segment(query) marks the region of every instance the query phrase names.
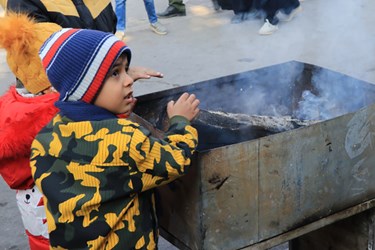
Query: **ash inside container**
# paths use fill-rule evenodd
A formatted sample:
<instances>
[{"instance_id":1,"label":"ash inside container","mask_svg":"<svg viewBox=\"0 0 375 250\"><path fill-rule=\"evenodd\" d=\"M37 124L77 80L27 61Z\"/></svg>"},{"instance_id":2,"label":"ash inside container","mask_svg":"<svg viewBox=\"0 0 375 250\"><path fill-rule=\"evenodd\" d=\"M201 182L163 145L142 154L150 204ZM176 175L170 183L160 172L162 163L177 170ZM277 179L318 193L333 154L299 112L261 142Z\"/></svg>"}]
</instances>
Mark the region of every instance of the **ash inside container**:
<instances>
[{"instance_id":1,"label":"ash inside container","mask_svg":"<svg viewBox=\"0 0 375 250\"><path fill-rule=\"evenodd\" d=\"M199 141L198 150L200 151L219 147L232 144L250 140L306 126L319 122L316 120L301 120L287 116L266 116L231 113L219 111L201 110L200 113L195 120L193 120L192 125L199 131ZM165 112L159 119L163 123L158 125L165 131L168 127L168 118L167 120Z\"/></svg>"}]
</instances>

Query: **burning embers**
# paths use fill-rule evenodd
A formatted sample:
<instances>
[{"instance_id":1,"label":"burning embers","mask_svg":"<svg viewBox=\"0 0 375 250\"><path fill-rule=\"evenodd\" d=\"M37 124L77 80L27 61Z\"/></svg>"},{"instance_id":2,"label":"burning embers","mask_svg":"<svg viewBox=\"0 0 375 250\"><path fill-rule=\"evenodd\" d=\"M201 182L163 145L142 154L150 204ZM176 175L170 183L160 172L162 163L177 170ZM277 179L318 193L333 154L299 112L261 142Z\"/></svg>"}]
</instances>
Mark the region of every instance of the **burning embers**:
<instances>
[{"instance_id":1,"label":"burning embers","mask_svg":"<svg viewBox=\"0 0 375 250\"><path fill-rule=\"evenodd\" d=\"M308 120L301 120L287 116L275 117L277 116L263 116L257 115L237 114L218 111L214 111L202 110L196 120L207 124L218 127L226 127L230 129L236 130L241 128L245 126L257 127L261 128L271 134L282 132L317 123L317 120L312 121Z\"/></svg>"},{"instance_id":2,"label":"burning embers","mask_svg":"<svg viewBox=\"0 0 375 250\"><path fill-rule=\"evenodd\" d=\"M199 115L191 124L196 127L199 133L199 143L198 150L205 150L258 138L314 124L320 122L317 120L301 120L287 116L273 116L251 115L236 113L231 113L219 111L201 110ZM165 110L159 119L162 122L161 129L165 131L168 126L168 121Z\"/></svg>"},{"instance_id":3,"label":"burning embers","mask_svg":"<svg viewBox=\"0 0 375 250\"><path fill-rule=\"evenodd\" d=\"M320 122L318 121L300 120L293 118L290 116L263 116L231 113L216 111L201 110L199 116L193 121L193 125L198 129L200 141L198 150L204 150L254 139L306 126Z\"/></svg>"}]
</instances>

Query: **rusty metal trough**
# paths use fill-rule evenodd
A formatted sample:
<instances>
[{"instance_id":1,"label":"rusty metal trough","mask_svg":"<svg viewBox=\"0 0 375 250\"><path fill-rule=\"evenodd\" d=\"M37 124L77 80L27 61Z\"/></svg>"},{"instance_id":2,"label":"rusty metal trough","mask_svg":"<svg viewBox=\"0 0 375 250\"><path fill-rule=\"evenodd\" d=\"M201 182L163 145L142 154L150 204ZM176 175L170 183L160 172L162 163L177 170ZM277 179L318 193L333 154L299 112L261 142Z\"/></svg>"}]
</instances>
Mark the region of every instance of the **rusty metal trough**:
<instances>
[{"instance_id":1,"label":"rusty metal trough","mask_svg":"<svg viewBox=\"0 0 375 250\"><path fill-rule=\"evenodd\" d=\"M375 86L331 70L309 64L293 61L151 94L139 97L135 113L160 129L165 118L165 108L168 101L176 98L183 92L195 93L201 101L201 109L238 114L276 117L287 116L301 120L313 120L319 122L280 133L254 133L247 129L245 134L240 128L231 130L229 125L226 131L216 129L215 124L197 124L200 137L200 145L194 159L190 173L177 181L158 189L160 194L159 201L160 224L163 236L177 244L180 248L193 249L235 249L248 248L315 222L321 219L375 198L375 160L374 147L375 125Z\"/></svg>"}]
</instances>

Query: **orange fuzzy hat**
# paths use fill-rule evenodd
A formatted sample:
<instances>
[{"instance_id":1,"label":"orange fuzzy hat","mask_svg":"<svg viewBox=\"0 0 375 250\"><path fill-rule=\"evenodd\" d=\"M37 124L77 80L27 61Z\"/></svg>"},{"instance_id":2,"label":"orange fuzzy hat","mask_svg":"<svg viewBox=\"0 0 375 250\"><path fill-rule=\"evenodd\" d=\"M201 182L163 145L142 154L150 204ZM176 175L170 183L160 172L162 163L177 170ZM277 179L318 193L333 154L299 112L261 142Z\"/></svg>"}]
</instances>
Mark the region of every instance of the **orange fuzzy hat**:
<instances>
[{"instance_id":1,"label":"orange fuzzy hat","mask_svg":"<svg viewBox=\"0 0 375 250\"><path fill-rule=\"evenodd\" d=\"M12 13L8 12L4 17L0 17L0 48L4 48L7 52L7 62L9 67L13 73L23 84L30 93L36 94L50 87L51 86L44 70L38 53L40 48L45 41L53 33L61 29L61 26L53 23L37 23L30 18L26 14Z\"/></svg>"}]
</instances>

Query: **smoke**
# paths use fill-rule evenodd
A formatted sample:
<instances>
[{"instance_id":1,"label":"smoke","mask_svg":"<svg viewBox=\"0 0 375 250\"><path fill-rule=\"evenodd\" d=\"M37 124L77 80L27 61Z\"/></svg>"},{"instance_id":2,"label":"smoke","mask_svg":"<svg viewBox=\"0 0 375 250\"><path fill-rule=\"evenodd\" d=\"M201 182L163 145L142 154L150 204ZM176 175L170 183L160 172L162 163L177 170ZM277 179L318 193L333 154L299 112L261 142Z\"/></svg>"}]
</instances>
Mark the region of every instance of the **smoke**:
<instances>
[{"instance_id":1,"label":"smoke","mask_svg":"<svg viewBox=\"0 0 375 250\"><path fill-rule=\"evenodd\" d=\"M355 111L365 106L366 98L367 93L371 85L343 74L323 68L298 62L289 62L212 80L204 84L196 93L201 101L201 108L209 110L252 115L279 116L290 116L302 120L326 120L351 112ZM208 88L206 84L211 85Z\"/></svg>"},{"instance_id":2,"label":"smoke","mask_svg":"<svg viewBox=\"0 0 375 250\"><path fill-rule=\"evenodd\" d=\"M298 110L295 112L295 116L300 119L309 120L327 120L347 113L356 111L365 105L366 97L366 91L365 84L360 84L359 80L343 75L339 73L323 69L318 68L313 71L311 82L313 89L303 91Z\"/></svg>"},{"instance_id":3,"label":"smoke","mask_svg":"<svg viewBox=\"0 0 375 250\"><path fill-rule=\"evenodd\" d=\"M251 115L255 115L282 116L291 114L291 97L293 94L295 82L300 78L304 68L304 64L296 62L289 62L229 76L219 79L215 79L204 84L202 89L199 89L196 93L201 100L201 108L206 109L234 113L241 113ZM211 85L209 88L206 84Z\"/></svg>"}]
</instances>

